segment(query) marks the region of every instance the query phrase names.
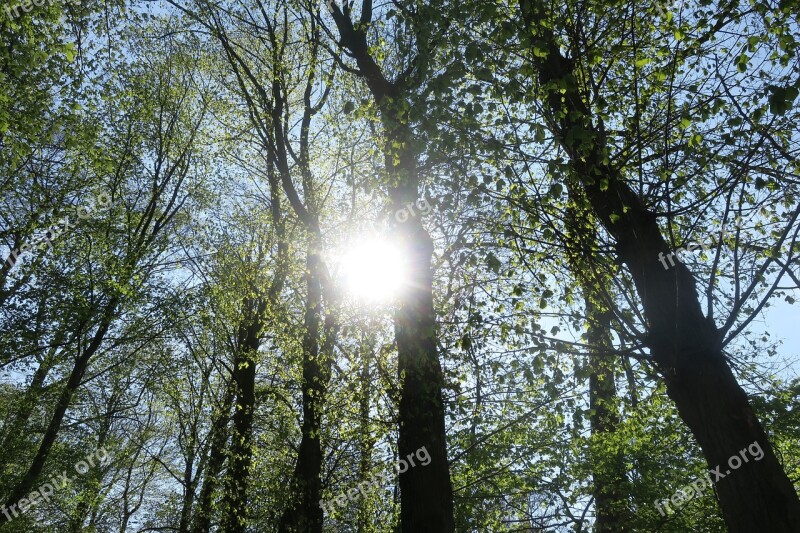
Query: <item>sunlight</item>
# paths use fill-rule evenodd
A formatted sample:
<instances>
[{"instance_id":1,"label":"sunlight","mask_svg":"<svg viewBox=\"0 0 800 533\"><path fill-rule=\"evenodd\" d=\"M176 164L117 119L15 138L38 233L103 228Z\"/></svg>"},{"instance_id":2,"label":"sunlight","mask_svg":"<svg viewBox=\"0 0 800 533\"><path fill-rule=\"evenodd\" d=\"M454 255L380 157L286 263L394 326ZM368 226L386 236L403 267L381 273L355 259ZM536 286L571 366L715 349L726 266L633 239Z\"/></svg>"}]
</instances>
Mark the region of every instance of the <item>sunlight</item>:
<instances>
[{"instance_id":1,"label":"sunlight","mask_svg":"<svg viewBox=\"0 0 800 533\"><path fill-rule=\"evenodd\" d=\"M368 238L353 243L341 256L339 267L347 292L361 299L376 303L389 301L396 297L406 280L406 272L404 258L398 246L393 245L386 240L380 240L376 238Z\"/></svg>"}]
</instances>

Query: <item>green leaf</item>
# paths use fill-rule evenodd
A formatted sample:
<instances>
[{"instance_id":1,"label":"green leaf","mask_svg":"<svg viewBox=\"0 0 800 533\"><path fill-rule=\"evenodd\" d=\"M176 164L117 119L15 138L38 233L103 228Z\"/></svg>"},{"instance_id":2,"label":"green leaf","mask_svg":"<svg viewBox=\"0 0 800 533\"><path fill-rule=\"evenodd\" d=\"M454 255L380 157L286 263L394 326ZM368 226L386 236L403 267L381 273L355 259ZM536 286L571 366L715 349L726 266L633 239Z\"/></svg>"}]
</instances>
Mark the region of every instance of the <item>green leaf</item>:
<instances>
[{"instance_id":1,"label":"green leaf","mask_svg":"<svg viewBox=\"0 0 800 533\"><path fill-rule=\"evenodd\" d=\"M499 273L500 267L501 267L501 263L494 253L489 252L486 257L486 261L488 268L496 274Z\"/></svg>"},{"instance_id":2,"label":"green leaf","mask_svg":"<svg viewBox=\"0 0 800 533\"><path fill-rule=\"evenodd\" d=\"M769 98L769 102L770 112L775 115L782 115L791 109L794 102L798 95L798 88L793 86L781 87L772 85L767 88L772 93Z\"/></svg>"}]
</instances>

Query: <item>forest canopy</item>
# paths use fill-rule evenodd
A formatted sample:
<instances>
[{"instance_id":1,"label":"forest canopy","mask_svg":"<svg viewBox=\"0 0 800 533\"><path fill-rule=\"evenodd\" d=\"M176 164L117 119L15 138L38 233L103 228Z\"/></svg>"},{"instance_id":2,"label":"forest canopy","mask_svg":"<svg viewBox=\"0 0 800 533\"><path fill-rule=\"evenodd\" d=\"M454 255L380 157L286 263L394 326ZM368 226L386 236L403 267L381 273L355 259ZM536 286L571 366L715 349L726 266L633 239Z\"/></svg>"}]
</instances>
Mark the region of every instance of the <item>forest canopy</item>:
<instances>
[{"instance_id":1,"label":"forest canopy","mask_svg":"<svg viewBox=\"0 0 800 533\"><path fill-rule=\"evenodd\" d=\"M800 532L800 340L794 327L800 295L800 3L796 0L385 0L6 0L0 17L0 532L378 532Z\"/></svg>"}]
</instances>

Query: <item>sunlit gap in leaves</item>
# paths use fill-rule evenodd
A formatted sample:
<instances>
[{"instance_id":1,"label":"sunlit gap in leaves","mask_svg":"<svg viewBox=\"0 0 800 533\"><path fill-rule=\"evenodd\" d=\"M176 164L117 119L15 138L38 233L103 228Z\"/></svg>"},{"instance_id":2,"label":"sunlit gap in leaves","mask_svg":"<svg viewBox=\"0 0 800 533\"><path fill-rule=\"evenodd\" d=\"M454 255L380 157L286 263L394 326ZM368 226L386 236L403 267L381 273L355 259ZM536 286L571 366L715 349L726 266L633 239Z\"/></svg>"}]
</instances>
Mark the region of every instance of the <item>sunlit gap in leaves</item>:
<instances>
[{"instance_id":1,"label":"sunlit gap in leaves","mask_svg":"<svg viewBox=\"0 0 800 533\"><path fill-rule=\"evenodd\" d=\"M407 280L407 272L405 256L400 246L385 236L381 237L374 235L350 240L337 256L336 267L339 279L345 292L360 301L373 304L387 304L393 302L399 295Z\"/></svg>"}]
</instances>

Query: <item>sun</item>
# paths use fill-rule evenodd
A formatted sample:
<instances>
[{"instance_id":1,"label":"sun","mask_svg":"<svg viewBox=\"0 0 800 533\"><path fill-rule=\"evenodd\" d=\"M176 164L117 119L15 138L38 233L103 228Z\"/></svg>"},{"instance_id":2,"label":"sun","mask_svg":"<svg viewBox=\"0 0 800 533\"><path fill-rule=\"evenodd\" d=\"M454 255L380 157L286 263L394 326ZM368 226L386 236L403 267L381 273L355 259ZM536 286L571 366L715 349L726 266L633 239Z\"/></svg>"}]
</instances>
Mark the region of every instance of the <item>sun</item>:
<instances>
[{"instance_id":1,"label":"sun","mask_svg":"<svg viewBox=\"0 0 800 533\"><path fill-rule=\"evenodd\" d=\"M352 242L340 256L339 271L347 292L360 299L374 303L383 303L388 302L396 298L406 281L405 257L400 248L387 240L371 237Z\"/></svg>"}]
</instances>

